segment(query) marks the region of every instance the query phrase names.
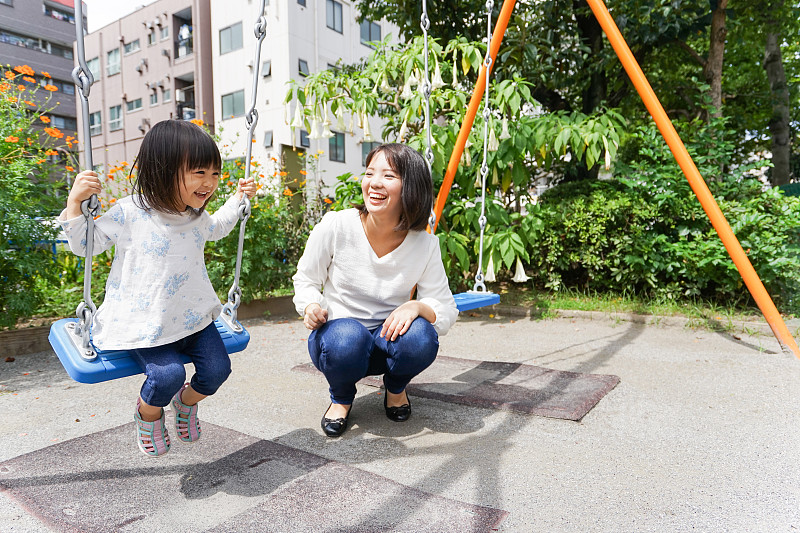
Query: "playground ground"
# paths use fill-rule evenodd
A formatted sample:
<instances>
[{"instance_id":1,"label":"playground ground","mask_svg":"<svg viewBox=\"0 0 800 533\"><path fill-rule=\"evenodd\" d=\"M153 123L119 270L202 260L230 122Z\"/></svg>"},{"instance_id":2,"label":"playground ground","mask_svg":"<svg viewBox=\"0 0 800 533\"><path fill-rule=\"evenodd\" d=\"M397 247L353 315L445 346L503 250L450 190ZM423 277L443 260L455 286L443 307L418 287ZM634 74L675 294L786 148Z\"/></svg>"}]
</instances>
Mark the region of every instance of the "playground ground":
<instances>
[{"instance_id":1,"label":"playground ground","mask_svg":"<svg viewBox=\"0 0 800 533\"><path fill-rule=\"evenodd\" d=\"M516 363L572 372L618 376L619 380L580 421L547 417L412 394L413 416L406 424L393 423L383 416L381 389L360 385L349 429L341 439L324 438L318 422L328 403L323 377L292 369L307 362L306 331L294 316L247 320L252 339L247 351L232 356L234 373L219 393L202 404L203 438L193 445L176 442L164 458L147 458L135 448L131 413L141 378L137 376L95 386L71 382L51 351L22 356L0 366L0 532L76 531L495 531L711 531L800 532L800 359L780 352L772 335L714 332L665 323L651 324L615 319L489 317L487 313L463 317L441 341L441 354L447 358ZM515 372L496 382L498 393L514 389Z\"/></svg>"}]
</instances>

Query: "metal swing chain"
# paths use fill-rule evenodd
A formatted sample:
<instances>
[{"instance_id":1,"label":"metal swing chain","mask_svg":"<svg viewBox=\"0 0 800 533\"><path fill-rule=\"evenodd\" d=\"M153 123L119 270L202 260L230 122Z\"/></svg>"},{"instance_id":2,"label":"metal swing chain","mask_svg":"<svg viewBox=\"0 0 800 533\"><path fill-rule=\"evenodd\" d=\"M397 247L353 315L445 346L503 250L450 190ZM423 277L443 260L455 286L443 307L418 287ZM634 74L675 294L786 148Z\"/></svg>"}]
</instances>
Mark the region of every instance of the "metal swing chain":
<instances>
[{"instance_id":1,"label":"metal swing chain","mask_svg":"<svg viewBox=\"0 0 800 533\"><path fill-rule=\"evenodd\" d=\"M90 343L91 327L96 308L91 298L91 285L94 236L94 219L99 211L100 205L97 195L93 194L90 198L81 202L81 211L87 221L85 255L83 300L76 309L76 315L79 320L74 326L74 334L81 338L81 349L80 356L85 360L90 361L96 358L96 354ZM73 70L71 75L80 95L81 113L84 142L84 169L93 171L93 166L88 98L91 86L94 82L93 76L86 62L85 56L82 2L76 2L75 9L76 44L78 65Z\"/></svg>"},{"instance_id":2,"label":"metal swing chain","mask_svg":"<svg viewBox=\"0 0 800 533\"><path fill-rule=\"evenodd\" d=\"M426 149L424 154L428 169L432 177L432 166L434 159L434 155L432 149L432 138L430 114L430 98L432 90L429 68L429 47L428 43L429 37L430 21L427 11L427 0L422 0L422 11L420 21L420 26L423 32L424 48L424 76L423 81L420 85L420 90L423 96L424 102L424 128L426 136ZM436 217L434 210L432 208L429 220L429 225L431 229L435 227Z\"/></svg>"},{"instance_id":3,"label":"metal swing chain","mask_svg":"<svg viewBox=\"0 0 800 533\"><path fill-rule=\"evenodd\" d=\"M254 26L254 34L258 42L255 51L253 70L253 77L251 101L251 105L245 117L246 124L248 128L248 134L246 142L245 175L245 180L250 179L252 149L258 117L258 113L256 107L259 75L261 66L260 58L263 40L265 39L267 23L265 15L266 4L267 0L261 0L259 16ZM237 333L243 329L237 320L237 311L241 301L241 291L239 284L241 270L246 222L251 213L251 206L250 201L246 194L243 194L238 210L240 225L234 281L228 293L228 302L223 306L222 316Z\"/></svg>"},{"instance_id":4,"label":"metal swing chain","mask_svg":"<svg viewBox=\"0 0 800 533\"><path fill-rule=\"evenodd\" d=\"M479 254L478 266L473 291L478 292L487 292L484 282L484 275L482 266L483 262L484 234L487 220L485 214L486 186L486 182L489 170L487 162L488 155L489 120L491 115L491 111L489 101L489 87L490 83L489 76L492 60L491 56L492 30L491 24L492 20L492 10L495 3L491 0L486 1L487 19L487 48L484 63L485 72L484 107L483 113L484 123L483 148L483 159L480 170L481 178L481 213L479 219L480 231Z\"/></svg>"}]
</instances>

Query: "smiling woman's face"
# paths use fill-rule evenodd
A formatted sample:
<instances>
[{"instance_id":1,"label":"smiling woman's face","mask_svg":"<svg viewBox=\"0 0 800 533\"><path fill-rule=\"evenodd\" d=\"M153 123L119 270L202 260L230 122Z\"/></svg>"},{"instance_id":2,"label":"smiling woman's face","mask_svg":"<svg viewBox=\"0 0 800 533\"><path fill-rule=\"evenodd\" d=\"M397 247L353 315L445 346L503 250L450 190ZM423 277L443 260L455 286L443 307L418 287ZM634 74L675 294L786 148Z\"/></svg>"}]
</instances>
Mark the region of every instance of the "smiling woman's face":
<instances>
[{"instance_id":1,"label":"smiling woman's face","mask_svg":"<svg viewBox=\"0 0 800 533\"><path fill-rule=\"evenodd\" d=\"M383 218L395 224L399 222L402 211L402 180L400 175L391 168L383 152L378 152L372 158L367 168L361 184L364 203L369 214Z\"/></svg>"}]
</instances>

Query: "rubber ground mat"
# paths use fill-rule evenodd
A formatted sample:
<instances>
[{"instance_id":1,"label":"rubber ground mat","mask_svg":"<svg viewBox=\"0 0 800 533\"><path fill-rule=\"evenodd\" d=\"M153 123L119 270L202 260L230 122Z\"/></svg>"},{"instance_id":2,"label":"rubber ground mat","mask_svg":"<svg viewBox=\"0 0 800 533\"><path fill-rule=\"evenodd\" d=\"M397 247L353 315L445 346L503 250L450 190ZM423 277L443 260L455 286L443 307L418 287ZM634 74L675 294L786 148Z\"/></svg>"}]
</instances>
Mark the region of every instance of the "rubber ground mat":
<instances>
[{"instance_id":1,"label":"rubber ground mat","mask_svg":"<svg viewBox=\"0 0 800 533\"><path fill-rule=\"evenodd\" d=\"M61 443L0 463L0 489L55 531L105 532L112 531L141 532L332 532L392 532L489 531L505 519L506 511L459 502L405 486L378 475L270 441L258 439L204 422L202 440L192 444L174 442L168 455L152 459L140 453L135 445L133 423Z\"/></svg>"},{"instance_id":2,"label":"rubber ground mat","mask_svg":"<svg viewBox=\"0 0 800 533\"><path fill-rule=\"evenodd\" d=\"M514 411L548 417L579 421L611 390L620 382L619 377L613 375L589 374L554 370L518 363L480 361L439 356L432 365L410 383L407 389L412 395L465 405ZM382 387L381 376L368 376L359 383L376 387ZM296 366L294 370L316 373L321 375L311 362Z\"/></svg>"}]
</instances>

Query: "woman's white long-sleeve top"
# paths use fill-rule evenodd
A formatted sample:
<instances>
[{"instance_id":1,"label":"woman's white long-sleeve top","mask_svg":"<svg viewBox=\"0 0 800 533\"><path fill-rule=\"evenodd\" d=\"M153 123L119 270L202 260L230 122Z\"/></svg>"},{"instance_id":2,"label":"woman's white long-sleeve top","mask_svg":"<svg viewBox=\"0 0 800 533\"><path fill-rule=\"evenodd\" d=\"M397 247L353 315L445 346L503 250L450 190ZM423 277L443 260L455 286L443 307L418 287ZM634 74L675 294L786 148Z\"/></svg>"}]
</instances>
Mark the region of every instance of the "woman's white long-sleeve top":
<instances>
[{"instance_id":1,"label":"woman's white long-sleeve top","mask_svg":"<svg viewBox=\"0 0 800 533\"><path fill-rule=\"evenodd\" d=\"M433 326L439 335L444 335L457 319L458 311L449 286L442 262L438 238L424 231L409 231L403 242L393 251L381 257L374 252L364 232L359 213L356 209L327 213L312 231L294 277L294 303L297 311L302 317L307 306L315 302L328 311L328 320L353 317L369 329L378 326L399 306L408 301L416 285L418 301L431 307L437 316Z\"/></svg>"},{"instance_id":2,"label":"woman's white long-sleeve top","mask_svg":"<svg viewBox=\"0 0 800 533\"><path fill-rule=\"evenodd\" d=\"M159 346L182 339L208 326L221 313L221 305L209 279L204 260L205 241L221 239L230 232L238 220L237 207L239 203L234 194L213 216L204 211L199 215L194 213L168 214L152 209L142 209L135 204L132 197L121 198L107 213L95 220L93 251L95 255L116 246L114 258L107 281L105 298L95 314L92 330L92 342L100 350L118 349L123 350ZM86 255L86 221L83 215L65 221L63 212L59 219L73 253L82 257Z\"/></svg>"}]
</instances>

